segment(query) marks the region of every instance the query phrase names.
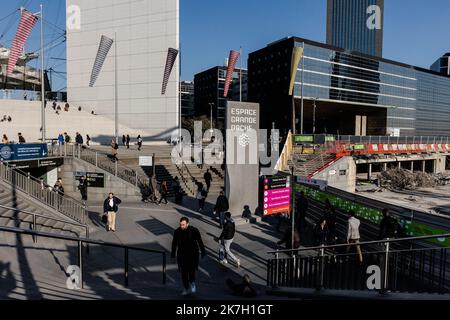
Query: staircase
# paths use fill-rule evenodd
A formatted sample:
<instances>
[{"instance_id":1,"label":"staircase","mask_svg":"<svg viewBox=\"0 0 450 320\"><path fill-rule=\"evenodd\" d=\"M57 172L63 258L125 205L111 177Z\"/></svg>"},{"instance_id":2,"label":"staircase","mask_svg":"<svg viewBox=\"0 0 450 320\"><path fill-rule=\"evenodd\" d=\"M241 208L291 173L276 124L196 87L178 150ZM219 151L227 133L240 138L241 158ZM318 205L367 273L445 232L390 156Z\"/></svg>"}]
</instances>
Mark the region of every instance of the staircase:
<instances>
[{"instance_id":1,"label":"staircase","mask_svg":"<svg viewBox=\"0 0 450 320\"><path fill-rule=\"evenodd\" d=\"M336 155L332 154L325 154L321 153L309 155L293 152L292 159L288 161L289 166L294 167L294 174L301 177L310 178L319 171L327 166L332 163L336 159Z\"/></svg>"}]
</instances>

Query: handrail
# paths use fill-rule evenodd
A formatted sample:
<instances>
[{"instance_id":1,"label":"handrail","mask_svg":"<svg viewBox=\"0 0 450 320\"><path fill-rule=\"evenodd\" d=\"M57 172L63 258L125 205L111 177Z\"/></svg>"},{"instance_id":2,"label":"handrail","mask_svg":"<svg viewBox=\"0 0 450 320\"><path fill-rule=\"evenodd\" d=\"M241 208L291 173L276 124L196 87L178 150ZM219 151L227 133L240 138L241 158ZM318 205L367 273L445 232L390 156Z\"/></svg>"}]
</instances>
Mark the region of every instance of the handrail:
<instances>
[{"instance_id":1,"label":"handrail","mask_svg":"<svg viewBox=\"0 0 450 320\"><path fill-rule=\"evenodd\" d=\"M38 236L46 238L78 242L78 254L80 266L80 282L83 289L83 269L82 248L83 244L89 244L112 247L124 249L125 251L124 278L126 287L128 284L128 251L131 250L140 251L150 253L154 253L161 254L163 258L163 284L167 283L166 282L166 252L161 250L150 249L109 242L107 242L96 240L92 240L85 238L80 238L68 236L59 235L16 228L6 227L0 226L0 231L18 234L29 235L36 237Z\"/></svg>"},{"instance_id":2,"label":"handrail","mask_svg":"<svg viewBox=\"0 0 450 320\"><path fill-rule=\"evenodd\" d=\"M42 218L58 222L60 222L74 226L81 227L85 229L86 237L88 240L89 236L89 227L86 225L81 224L67 221L65 220L55 218L46 216L39 214L16 208L8 207L0 204L0 208L7 209L7 210L16 211L20 213L24 213L33 216L33 230L37 230L35 228L36 221L36 217Z\"/></svg>"},{"instance_id":3,"label":"handrail","mask_svg":"<svg viewBox=\"0 0 450 320\"><path fill-rule=\"evenodd\" d=\"M42 203L50 207L63 214L71 219L83 224L86 222L86 207L80 203L74 201L70 198L63 196L58 192L53 191L46 188L42 188L42 184L31 179L31 176L18 171L14 168L3 162L0 162L0 175L3 180L13 187L25 193L33 198L37 199Z\"/></svg>"},{"instance_id":4,"label":"handrail","mask_svg":"<svg viewBox=\"0 0 450 320\"><path fill-rule=\"evenodd\" d=\"M289 249L272 251L266 252L269 254L290 253L291 252L300 252L314 250L322 250L326 249L346 247L359 245L361 246L365 245L382 244L402 242L420 240L425 240L442 238L446 238L450 237L450 233L445 234L426 236L411 237L405 238L390 239L380 240L369 241L356 243L342 244L335 245L319 246L309 247L294 249Z\"/></svg>"}]
</instances>

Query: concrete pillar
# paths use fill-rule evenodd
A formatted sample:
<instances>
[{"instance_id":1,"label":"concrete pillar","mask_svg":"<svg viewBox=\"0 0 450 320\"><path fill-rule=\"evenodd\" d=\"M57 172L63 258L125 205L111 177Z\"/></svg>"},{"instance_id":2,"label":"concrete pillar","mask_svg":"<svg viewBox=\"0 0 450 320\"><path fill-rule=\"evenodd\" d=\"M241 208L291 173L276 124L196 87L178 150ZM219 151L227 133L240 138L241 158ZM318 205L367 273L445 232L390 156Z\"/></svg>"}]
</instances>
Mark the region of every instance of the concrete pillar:
<instances>
[{"instance_id":1,"label":"concrete pillar","mask_svg":"<svg viewBox=\"0 0 450 320\"><path fill-rule=\"evenodd\" d=\"M422 172L425 173L426 165L426 161L424 160L422 160Z\"/></svg>"},{"instance_id":2,"label":"concrete pillar","mask_svg":"<svg viewBox=\"0 0 450 320\"><path fill-rule=\"evenodd\" d=\"M372 163L369 163L368 166L368 178L369 182L371 180L372 172Z\"/></svg>"},{"instance_id":3,"label":"concrete pillar","mask_svg":"<svg viewBox=\"0 0 450 320\"><path fill-rule=\"evenodd\" d=\"M414 172L414 161L411 161L411 172Z\"/></svg>"},{"instance_id":4,"label":"concrete pillar","mask_svg":"<svg viewBox=\"0 0 450 320\"><path fill-rule=\"evenodd\" d=\"M399 160L398 165L399 170L401 167L401 162Z\"/></svg>"},{"instance_id":5,"label":"concrete pillar","mask_svg":"<svg viewBox=\"0 0 450 320\"><path fill-rule=\"evenodd\" d=\"M387 162L383 163L383 170L386 171L387 171L387 163L385 163Z\"/></svg>"}]
</instances>

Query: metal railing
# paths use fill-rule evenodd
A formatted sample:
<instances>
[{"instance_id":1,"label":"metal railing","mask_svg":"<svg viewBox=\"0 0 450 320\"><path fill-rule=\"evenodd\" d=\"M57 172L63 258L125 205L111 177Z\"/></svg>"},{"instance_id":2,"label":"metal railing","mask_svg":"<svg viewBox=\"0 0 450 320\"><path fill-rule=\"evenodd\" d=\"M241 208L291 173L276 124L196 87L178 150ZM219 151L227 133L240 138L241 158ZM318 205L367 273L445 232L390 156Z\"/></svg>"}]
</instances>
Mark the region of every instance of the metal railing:
<instances>
[{"instance_id":1,"label":"metal railing","mask_svg":"<svg viewBox=\"0 0 450 320\"><path fill-rule=\"evenodd\" d=\"M450 294L450 259L448 247L432 247L422 245L423 241L433 239L447 239L450 234L437 235L385 240L312 247L290 250L276 250L268 253L275 255L275 259L269 259L267 263L267 285L274 288L279 287L287 287L346 290L378 290L383 293L387 291ZM376 276L376 270L379 270L379 284L373 283L373 287L369 286L368 278L373 272ZM360 261L358 253L350 253L351 248L356 250L358 246L362 252ZM287 254L287 257L280 258L280 254Z\"/></svg>"},{"instance_id":2,"label":"metal railing","mask_svg":"<svg viewBox=\"0 0 450 320\"><path fill-rule=\"evenodd\" d=\"M83 276L84 272L84 266L83 245L95 245L119 248L124 249L124 264L123 268L124 272L124 282L125 286L128 286L129 274L129 250L160 254L162 255L162 283L166 285L166 252L159 250L155 250L143 248L108 242L99 241L67 236L58 235L15 228L5 227L0 226L0 231L3 232L25 235L37 236L45 238L63 240L65 241L76 242L78 246L78 265L80 269L80 282L82 289L84 286L84 280ZM52 249L46 248L48 250Z\"/></svg>"},{"instance_id":3,"label":"metal railing","mask_svg":"<svg viewBox=\"0 0 450 320\"><path fill-rule=\"evenodd\" d=\"M4 163L0 163L0 178L13 187L25 193L29 196L63 214L69 218L82 224L85 224L87 220L87 212L85 206L81 203L69 197L63 196L57 192L43 186L40 181L21 171L13 168Z\"/></svg>"},{"instance_id":4,"label":"metal railing","mask_svg":"<svg viewBox=\"0 0 450 320\"><path fill-rule=\"evenodd\" d=\"M446 144L450 143L450 137L444 136L402 136L398 137L388 136L358 136L344 135L335 136L336 140L343 143L357 143L380 144Z\"/></svg>"},{"instance_id":5,"label":"metal railing","mask_svg":"<svg viewBox=\"0 0 450 320\"><path fill-rule=\"evenodd\" d=\"M135 170L116 161L113 162L109 157L107 153L96 151L84 146L67 143L63 145L57 145L53 144L49 146L49 154L56 156L73 157L83 160L129 183L138 188L145 186L150 184L150 178L139 173Z\"/></svg>"},{"instance_id":6,"label":"metal railing","mask_svg":"<svg viewBox=\"0 0 450 320\"><path fill-rule=\"evenodd\" d=\"M6 218L12 220L19 221L23 223L30 223L30 229L34 231L38 231L37 228L39 225L44 227L55 228L52 226L47 226L44 224L37 222L37 218L41 218L47 221L52 221L64 223L65 225L69 225L77 227L84 229L86 239L89 239L89 227L86 225L70 222L63 220L50 217L20 209L0 205L0 208L9 210L14 212L14 217L7 217L0 214L0 218ZM19 214L25 214L29 217L32 216L32 221L30 221L25 218L20 218ZM33 236L34 243L37 243L37 236ZM81 237L81 234L78 235Z\"/></svg>"}]
</instances>

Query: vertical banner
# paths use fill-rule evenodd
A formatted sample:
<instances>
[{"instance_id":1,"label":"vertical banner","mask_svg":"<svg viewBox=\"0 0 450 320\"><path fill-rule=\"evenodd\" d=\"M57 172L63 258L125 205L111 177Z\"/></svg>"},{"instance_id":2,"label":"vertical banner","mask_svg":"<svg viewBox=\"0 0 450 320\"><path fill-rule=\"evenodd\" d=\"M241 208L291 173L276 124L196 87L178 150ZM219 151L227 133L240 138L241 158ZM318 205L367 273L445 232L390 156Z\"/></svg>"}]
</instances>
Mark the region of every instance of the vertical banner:
<instances>
[{"instance_id":1,"label":"vertical banner","mask_svg":"<svg viewBox=\"0 0 450 320\"><path fill-rule=\"evenodd\" d=\"M238 59L240 55L240 53L236 51L232 50L231 49L228 62L228 66L226 80L224 90L224 97L227 97L232 78L233 73Z\"/></svg>"},{"instance_id":2,"label":"vertical banner","mask_svg":"<svg viewBox=\"0 0 450 320\"><path fill-rule=\"evenodd\" d=\"M93 69L91 75L89 87L93 87L99 75L111 47L114 41L114 40L102 35L97 55L94 64Z\"/></svg>"},{"instance_id":3,"label":"vertical banner","mask_svg":"<svg viewBox=\"0 0 450 320\"><path fill-rule=\"evenodd\" d=\"M7 75L11 74L13 71L19 57L22 53L26 42L28 38L32 31L32 30L36 23L38 18L36 16L25 10L23 10L18 28L10 50L7 71Z\"/></svg>"},{"instance_id":4,"label":"vertical banner","mask_svg":"<svg viewBox=\"0 0 450 320\"><path fill-rule=\"evenodd\" d=\"M169 48L165 67L162 85L162 90L160 94L165 95L169 79L173 68L175 63L175 61L179 52L178 50L173 48Z\"/></svg>"},{"instance_id":5,"label":"vertical banner","mask_svg":"<svg viewBox=\"0 0 450 320\"><path fill-rule=\"evenodd\" d=\"M294 47L291 60L291 76L289 90L289 95L293 95L296 75L298 67L301 60L303 56L303 48L299 47Z\"/></svg>"}]
</instances>

